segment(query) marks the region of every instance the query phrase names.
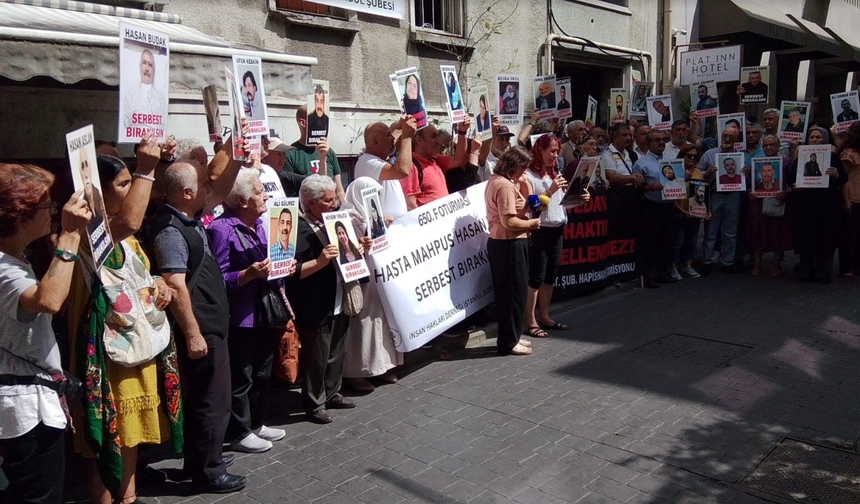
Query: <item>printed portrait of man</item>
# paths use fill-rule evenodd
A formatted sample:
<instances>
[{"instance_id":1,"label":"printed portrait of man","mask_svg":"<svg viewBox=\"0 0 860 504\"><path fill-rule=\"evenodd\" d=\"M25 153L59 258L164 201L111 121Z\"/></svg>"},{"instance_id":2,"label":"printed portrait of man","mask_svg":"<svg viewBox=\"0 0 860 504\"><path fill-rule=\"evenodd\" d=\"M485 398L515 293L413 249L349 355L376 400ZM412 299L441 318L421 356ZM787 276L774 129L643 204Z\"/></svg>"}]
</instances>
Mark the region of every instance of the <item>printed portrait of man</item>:
<instances>
[{"instance_id":1,"label":"printed portrait of man","mask_svg":"<svg viewBox=\"0 0 860 504\"><path fill-rule=\"evenodd\" d=\"M768 95L768 85L762 82L762 76L760 71L751 71L749 74L748 81L742 84L744 91L743 95L761 95L765 100Z\"/></svg>"},{"instance_id":2,"label":"printed portrait of man","mask_svg":"<svg viewBox=\"0 0 860 504\"><path fill-rule=\"evenodd\" d=\"M254 74L249 70L244 73L242 79L242 100L244 109L246 116L249 120L256 119L261 119L265 116L262 107L261 100L257 99L258 86Z\"/></svg>"},{"instance_id":3,"label":"printed portrait of man","mask_svg":"<svg viewBox=\"0 0 860 504\"><path fill-rule=\"evenodd\" d=\"M846 122L854 120L858 120L858 112L852 109L850 100L844 98L840 103L842 111L837 117L837 122Z\"/></svg>"},{"instance_id":4,"label":"printed portrait of man","mask_svg":"<svg viewBox=\"0 0 860 504\"><path fill-rule=\"evenodd\" d=\"M819 164L817 161L817 155L814 153L810 153L808 161L804 165L803 177L818 177L822 176Z\"/></svg>"},{"instance_id":5,"label":"printed portrait of man","mask_svg":"<svg viewBox=\"0 0 860 504\"><path fill-rule=\"evenodd\" d=\"M554 93L552 82L546 81L539 85L538 90L538 95L535 100L535 109L540 110L548 110L556 108L556 102L555 91Z\"/></svg>"},{"instance_id":6,"label":"printed portrait of man","mask_svg":"<svg viewBox=\"0 0 860 504\"><path fill-rule=\"evenodd\" d=\"M696 110L704 110L717 108L718 106L717 100L709 95L708 88L706 85L703 84L698 86L697 93L698 101L696 105Z\"/></svg>"},{"instance_id":7,"label":"printed portrait of man","mask_svg":"<svg viewBox=\"0 0 860 504\"><path fill-rule=\"evenodd\" d=\"M677 179L674 170L672 166L667 164L663 166L662 171L663 176L668 180L663 185L664 190L675 189L684 189L685 187L683 180Z\"/></svg>"},{"instance_id":8,"label":"printed portrait of man","mask_svg":"<svg viewBox=\"0 0 860 504\"><path fill-rule=\"evenodd\" d=\"M805 129L805 124L801 117L801 114L799 110L795 108L788 112L788 122L782 131L789 132L794 132L803 133Z\"/></svg>"},{"instance_id":9,"label":"printed portrait of man","mask_svg":"<svg viewBox=\"0 0 860 504\"><path fill-rule=\"evenodd\" d=\"M659 114L661 118L661 122L667 122L671 121L671 115L670 111L663 102L662 100L657 100L653 102L652 107L657 114Z\"/></svg>"},{"instance_id":10,"label":"printed portrait of man","mask_svg":"<svg viewBox=\"0 0 860 504\"><path fill-rule=\"evenodd\" d=\"M615 96L615 103L616 113L613 118L613 122L622 122L626 120L623 108L624 108L624 98L621 94Z\"/></svg>"},{"instance_id":11,"label":"printed portrait of man","mask_svg":"<svg viewBox=\"0 0 860 504\"><path fill-rule=\"evenodd\" d=\"M720 184L724 185L727 184L742 184L742 177L737 170L736 161L731 158L726 158L723 162L723 166L725 173L720 175L719 180Z\"/></svg>"},{"instance_id":12,"label":"printed portrait of man","mask_svg":"<svg viewBox=\"0 0 860 504\"><path fill-rule=\"evenodd\" d=\"M743 129L740 122L736 119L729 119L725 124L723 129L727 128L732 127L736 129L738 133L738 137L737 142L740 143L744 143Z\"/></svg>"},{"instance_id":13,"label":"printed portrait of man","mask_svg":"<svg viewBox=\"0 0 860 504\"><path fill-rule=\"evenodd\" d=\"M294 245L290 243L290 237L292 232L293 222L292 214L288 208L283 208L278 217L276 241L270 246L270 261L273 262L289 260L293 259L295 255L295 250Z\"/></svg>"},{"instance_id":14,"label":"printed portrait of man","mask_svg":"<svg viewBox=\"0 0 860 504\"><path fill-rule=\"evenodd\" d=\"M92 183L92 167L85 147L81 147L78 151L79 157L79 171L84 190L83 195L92 216L87 225L87 230L90 236L95 232L104 221L103 204L103 199L99 189Z\"/></svg>"},{"instance_id":15,"label":"printed portrait of man","mask_svg":"<svg viewBox=\"0 0 860 504\"><path fill-rule=\"evenodd\" d=\"M688 203L691 210L695 207L699 207L706 208L705 197L706 199L706 187L703 183L702 185L696 185L693 196L688 199Z\"/></svg>"},{"instance_id":16,"label":"printed portrait of man","mask_svg":"<svg viewBox=\"0 0 860 504\"><path fill-rule=\"evenodd\" d=\"M124 126L129 127L136 125L132 122L132 114L160 115L165 116L167 111L163 108L167 102L165 92L156 86L156 62L153 53L148 49L143 49L140 54L140 58L138 66L139 72L139 79L130 90L123 90L124 98ZM167 119L163 116L162 123Z\"/></svg>"},{"instance_id":17,"label":"printed portrait of man","mask_svg":"<svg viewBox=\"0 0 860 504\"><path fill-rule=\"evenodd\" d=\"M650 87L648 86L637 86L637 91L631 103L630 108L632 112L646 112L647 97L648 93L649 95Z\"/></svg>"},{"instance_id":18,"label":"printed portrait of man","mask_svg":"<svg viewBox=\"0 0 860 504\"><path fill-rule=\"evenodd\" d=\"M755 187L756 191L760 191L764 192L771 191L778 191L778 182L774 165L771 163L765 163L760 166L760 180Z\"/></svg>"},{"instance_id":19,"label":"printed portrait of man","mask_svg":"<svg viewBox=\"0 0 860 504\"><path fill-rule=\"evenodd\" d=\"M313 136L313 132L322 131L328 131L329 125L329 118L325 113L325 108L326 96L324 87L320 84L316 84L314 91L314 104L313 113L308 115L307 122L307 127L309 134Z\"/></svg>"},{"instance_id":20,"label":"printed portrait of man","mask_svg":"<svg viewBox=\"0 0 860 504\"><path fill-rule=\"evenodd\" d=\"M557 107L559 111L565 110L569 110L571 107L570 102L566 98L567 91L565 86L563 84L559 89L559 99Z\"/></svg>"}]
</instances>

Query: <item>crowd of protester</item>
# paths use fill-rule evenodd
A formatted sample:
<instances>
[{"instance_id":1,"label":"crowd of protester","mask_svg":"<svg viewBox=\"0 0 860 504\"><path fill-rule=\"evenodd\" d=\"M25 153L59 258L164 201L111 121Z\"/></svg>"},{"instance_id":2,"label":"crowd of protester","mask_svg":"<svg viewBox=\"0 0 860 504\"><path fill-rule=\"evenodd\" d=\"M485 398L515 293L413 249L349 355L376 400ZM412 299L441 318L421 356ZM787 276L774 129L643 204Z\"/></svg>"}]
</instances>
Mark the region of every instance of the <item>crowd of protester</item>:
<instances>
[{"instance_id":1,"label":"crowd of protester","mask_svg":"<svg viewBox=\"0 0 860 504\"><path fill-rule=\"evenodd\" d=\"M716 153L734 152L740 131L729 126L716 138L700 137L701 125L695 114L661 132L633 120L606 128L574 120L563 127L532 116L516 137L494 117L491 140L470 139L471 121L460 122L449 142L432 124L417 131L414 119L405 115L392 124L374 123L364 130L365 149L354 169L355 178L345 188L337 156L324 139L312 147L306 144L307 110L302 106L296 115L301 138L289 146L273 135L263 138L261 151L244 162L232 160L233 138L216 145L213 158L193 139L158 144L149 135L140 141L132 170L110 144L99 144L97 160L108 229L116 246L98 272L94 271L85 232L93 216L88 204L93 195L80 190L58 204L54 175L33 165L0 164L0 325L0 446L11 502L61 502L65 457L64 429L74 420L74 449L92 462L91 503L136 503L139 446L167 443L184 457L183 475L197 492L233 492L245 487L246 477L226 471L233 459L221 449L253 453L269 451L288 432L265 425L272 373L290 359L307 420L323 424L334 421L330 411L357 406L340 392L344 381L361 393L395 381L403 356L395 347L375 282L346 286L339 277L336 263L342 254L363 255L371 246L364 215L363 189L378 188L382 208L375 213L387 225L411 210L484 180L489 234L487 245L496 302L499 355L532 354L531 341L569 328L551 319L549 309L559 265L567 211L560 203L583 157L598 157L612 221L626 222L625 232L635 231L639 272L647 289L709 274L716 264L721 272L741 274L761 275L764 254L773 254L770 276L784 275L782 262L791 250L798 255L797 280L829 283L837 247L840 273L847 278L860 273L860 122L834 138L832 158L822 162L824 175L831 177L828 189L794 188L798 142L782 142L775 136L778 110L765 111L763 128L751 117L746 127L743 174L748 177L752 157L783 156L787 186L773 198L754 198L746 192L716 192ZM283 225L298 228L295 255L287 278L270 282L265 220L268 198L299 197L302 216ZM663 200L660 159L682 159L686 179L709 182L709 217L692 217L689 200ZM338 209L349 211L359 241L344 252L325 238L322 214ZM163 350L137 349L136 359L121 361L109 351L107 338L167 338ZM292 321L274 327L260 309L262 298L284 299ZM805 144L831 144L829 129L813 124ZM549 200L538 216L527 202L534 197ZM298 358L284 344L285 338L297 338ZM363 300L359 308L350 301L359 294ZM693 267L700 246L703 260Z\"/></svg>"}]
</instances>

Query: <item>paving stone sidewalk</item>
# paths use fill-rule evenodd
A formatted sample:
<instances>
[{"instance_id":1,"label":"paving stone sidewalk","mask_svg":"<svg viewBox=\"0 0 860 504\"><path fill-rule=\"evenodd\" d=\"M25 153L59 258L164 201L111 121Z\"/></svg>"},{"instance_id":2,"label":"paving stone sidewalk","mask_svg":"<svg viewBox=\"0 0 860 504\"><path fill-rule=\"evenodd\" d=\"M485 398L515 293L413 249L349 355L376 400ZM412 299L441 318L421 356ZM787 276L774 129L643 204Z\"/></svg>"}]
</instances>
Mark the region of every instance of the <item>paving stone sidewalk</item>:
<instances>
[{"instance_id":1,"label":"paving stone sidewalk","mask_svg":"<svg viewBox=\"0 0 860 504\"><path fill-rule=\"evenodd\" d=\"M276 388L271 424L284 426L289 437L261 456L238 454L232 471L248 475L249 485L242 494L190 496L182 483L141 491L142 501L163 503L249 503L382 504L406 502L551 504L556 503L734 503L783 502L775 495L753 491L741 481L785 436L853 450L858 436L860 373L860 310L855 283L841 278L829 286L797 286L791 278L758 278L716 275L650 291L633 291L583 306L557 318L573 327L569 332L534 341L534 356L497 358L492 347L463 350L444 361L430 362L357 401L358 409L333 412L335 422L324 427L308 423L299 415L278 409L294 400L295 392ZM696 338L673 337L654 346L643 346L672 334L690 335ZM165 460L158 466L178 468L178 460Z\"/></svg>"}]
</instances>

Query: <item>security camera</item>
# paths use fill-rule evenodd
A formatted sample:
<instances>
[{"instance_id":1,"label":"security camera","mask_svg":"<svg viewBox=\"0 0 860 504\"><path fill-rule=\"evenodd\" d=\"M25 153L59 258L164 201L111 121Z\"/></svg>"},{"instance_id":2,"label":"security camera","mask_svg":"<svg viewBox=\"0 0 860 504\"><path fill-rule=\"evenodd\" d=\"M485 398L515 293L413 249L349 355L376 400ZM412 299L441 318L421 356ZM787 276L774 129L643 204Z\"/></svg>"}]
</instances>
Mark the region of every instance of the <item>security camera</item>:
<instances>
[{"instance_id":1,"label":"security camera","mask_svg":"<svg viewBox=\"0 0 860 504\"><path fill-rule=\"evenodd\" d=\"M672 28L672 35L677 35L686 36L688 33L688 31L683 29Z\"/></svg>"}]
</instances>

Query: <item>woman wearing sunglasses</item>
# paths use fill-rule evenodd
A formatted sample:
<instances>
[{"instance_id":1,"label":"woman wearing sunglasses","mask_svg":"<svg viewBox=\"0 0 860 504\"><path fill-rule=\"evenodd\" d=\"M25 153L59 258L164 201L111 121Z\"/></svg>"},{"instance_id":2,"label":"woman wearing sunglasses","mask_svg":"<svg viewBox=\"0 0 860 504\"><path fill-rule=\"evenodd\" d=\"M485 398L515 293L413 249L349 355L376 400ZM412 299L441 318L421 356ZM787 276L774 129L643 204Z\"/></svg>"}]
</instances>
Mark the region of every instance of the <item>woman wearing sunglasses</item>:
<instances>
[{"instance_id":1,"label":"woman wearing sunglasses","mask_svg":"<svg viewBox=\"0 0 860 504\"><path fill-rule=\"evenodd\" d=\"M693 204L704 203L704 198L702 194L690 193L690 180L703 180L703 175L697 166L701 156L699 148L692 144L688 144L681 147L678 153L678 158L684 160L685 176L688 197L675 202L678 212L679 223L676 227L675 242L673 252L673 264L669 275L676 280L680 280L685 277L698 279L701 275L693 268L692 263L696 253L700 225L703 220L699 217L694 217L690 211L691 199Z\"/></svg>"}]
</instances>

